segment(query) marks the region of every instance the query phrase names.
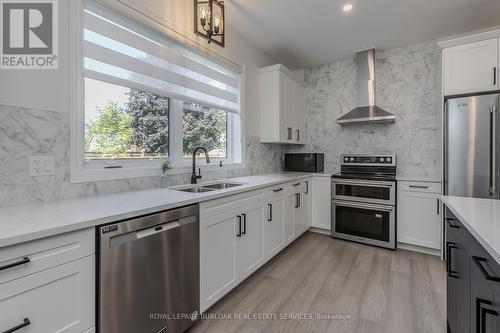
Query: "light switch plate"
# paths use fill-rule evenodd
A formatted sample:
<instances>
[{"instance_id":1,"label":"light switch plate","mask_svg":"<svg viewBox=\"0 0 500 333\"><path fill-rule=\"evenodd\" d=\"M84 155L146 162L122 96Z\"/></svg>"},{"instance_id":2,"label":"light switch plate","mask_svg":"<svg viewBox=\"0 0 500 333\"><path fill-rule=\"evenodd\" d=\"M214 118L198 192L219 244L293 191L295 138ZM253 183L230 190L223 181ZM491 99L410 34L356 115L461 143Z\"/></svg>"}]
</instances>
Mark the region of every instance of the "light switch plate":
<instances>
[{"instance_id":1,"label":"light switch plate","mask_svg":"<svg viewBox=\"0 0 500 333\"><path fill-rule=\"evenodd\" d=\"M29 175L33 177L42 176L49 176L55 174L55 156L29 156Z\"/></svg>"}]
</instances>

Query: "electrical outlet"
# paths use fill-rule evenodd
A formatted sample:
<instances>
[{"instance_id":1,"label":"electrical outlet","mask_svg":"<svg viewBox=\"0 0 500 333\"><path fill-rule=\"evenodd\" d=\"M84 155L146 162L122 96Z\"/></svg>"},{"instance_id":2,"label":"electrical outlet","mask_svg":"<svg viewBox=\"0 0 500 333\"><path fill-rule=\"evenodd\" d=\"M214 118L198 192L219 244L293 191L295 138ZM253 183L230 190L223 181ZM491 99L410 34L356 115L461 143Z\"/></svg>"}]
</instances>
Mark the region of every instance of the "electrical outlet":
<instances>
[{"instance_id":1,"label":"electrical outlet","mask_svg":"<svg viewBox=\"0 0 500 333\"><path fill-rule=\"evenodd\" d=\"M29 156L29 175L33 177L42 176L49 176L55 174L55 156Z\"/></svg>"}]
</instances>

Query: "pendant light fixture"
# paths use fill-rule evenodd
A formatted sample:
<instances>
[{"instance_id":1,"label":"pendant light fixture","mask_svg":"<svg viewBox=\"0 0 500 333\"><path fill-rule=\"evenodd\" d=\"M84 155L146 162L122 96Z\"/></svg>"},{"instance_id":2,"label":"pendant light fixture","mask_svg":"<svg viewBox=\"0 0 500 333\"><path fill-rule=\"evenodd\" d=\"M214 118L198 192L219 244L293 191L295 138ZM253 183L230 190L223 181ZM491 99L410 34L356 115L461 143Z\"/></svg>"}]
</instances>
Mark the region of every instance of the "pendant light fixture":
<instances>
[{"instance_id":1,"label":"pendant light fixture","mask_svg":"<svg viewBox=\"0 0 500 333\"><path fill-rule=\"evenodd\" d=\"M224 1L216 0L194 0L194 30L196 35L201 36L207 39L209 43L213 42L223 47L225 46L225 30Z\"/></svg>"}]
</instances>

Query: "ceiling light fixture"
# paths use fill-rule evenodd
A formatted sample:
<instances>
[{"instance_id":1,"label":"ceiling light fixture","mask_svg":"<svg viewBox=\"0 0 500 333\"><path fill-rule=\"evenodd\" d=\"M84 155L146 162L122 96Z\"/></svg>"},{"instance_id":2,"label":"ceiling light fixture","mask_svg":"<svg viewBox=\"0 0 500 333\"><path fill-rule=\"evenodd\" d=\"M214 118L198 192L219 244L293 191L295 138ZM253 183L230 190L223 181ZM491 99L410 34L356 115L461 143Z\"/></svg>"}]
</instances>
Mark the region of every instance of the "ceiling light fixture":
<instances>
[{"instance_id":1,"label":"ceiling light fixture","mask_svg":"<svg viewBox=\"0 0 500 333\"><path fill-rule=\"evenodd\" d=\"M353 9L353 5L350 3L346 3L348 4L345 4L342 8L344 12L348 12L352 10Z\"/></svg>"}]
</instances>

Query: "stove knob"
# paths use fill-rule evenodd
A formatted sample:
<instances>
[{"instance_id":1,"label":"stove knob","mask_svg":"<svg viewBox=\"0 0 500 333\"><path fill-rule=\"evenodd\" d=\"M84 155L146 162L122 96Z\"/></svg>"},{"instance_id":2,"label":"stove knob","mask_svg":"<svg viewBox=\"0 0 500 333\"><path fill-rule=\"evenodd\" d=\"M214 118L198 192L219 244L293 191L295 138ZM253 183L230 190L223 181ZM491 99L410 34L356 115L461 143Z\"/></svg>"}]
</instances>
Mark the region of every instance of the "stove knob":
<instances>
[{"instance_id":1,"label":"stove knob","mask_svg":"<svg viewBox=\"0 0 500 333\"><path fill-rule=\"evenodd\" d=\"M351 157L350 160L352 162L354 162L355 158L354 160L354 157Z\"/></svg>"},{"instance_id":2,"label":"stove knob","mask_svg":"<svg viewBox=\"0 0 500 333\"><path fill-rule=\"evenodd\" d=\"M384 162L385 160L382 156L380 159L380 162Z\"/></svg>"},{"instance_id":3,"label":"stove knob","mask_svg":"<svg viewBox=\"0 0 500 333\"><path fill-rule=\"evenodd\" d=\"M390 163L392 159L390 158L392 157L387 157L386 161Z\"/></svg>"},{"instance_id":4,"label":"stove knob","mask_svg":"<svg viewBox=\"0 0 500 333\"><path fill-rule=\"evenodd\" d=\"M348 162L349 161L349 157L344 157L344 162Z\"/></svg>"}]
</instances>

